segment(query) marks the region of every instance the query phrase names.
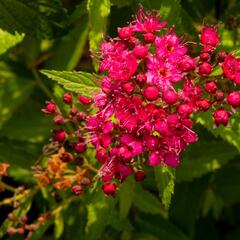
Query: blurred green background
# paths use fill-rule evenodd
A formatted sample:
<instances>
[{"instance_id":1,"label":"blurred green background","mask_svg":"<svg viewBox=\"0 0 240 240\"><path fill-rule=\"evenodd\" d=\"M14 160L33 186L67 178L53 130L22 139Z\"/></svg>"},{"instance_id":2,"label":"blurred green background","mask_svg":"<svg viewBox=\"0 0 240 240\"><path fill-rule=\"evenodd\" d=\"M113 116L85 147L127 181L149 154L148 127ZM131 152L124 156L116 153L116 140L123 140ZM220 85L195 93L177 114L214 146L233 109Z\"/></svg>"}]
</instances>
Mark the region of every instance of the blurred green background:
<instances>
[{"instance_id":1,"label":"blurred green background","mask_svg":"<svg viewBox=\"0 0 240 240\"><path fill-rule=\"evenodd\" d=\"M69 70L78 70L92 72L96 69L97 62L92 61L91 54L98 51L98 45L103 36L116 36L117 28L128 22L141 3L148 10L157 9L170 26L175 25L177 33L184 36L187 40L194 41L198 39L198 35L202 24L218 24L222 42L219 48L229 52L240 49L240 1L236 0L85 0L0 0L0 162L10 162L9 176L3 179L14 186L24 185L29 188L35 184L31 168L41 154L43 145L47 143L53 127L50 120L40 112L45 101L52 98L60 99L64 90L39 73L39 69ZM129 178L122 186L116 198L107 198L99 191L73 199L70 192L57 192L57 197L52 197L50 188L46 188L25 199L21 211L28 211L29 220L34 221L40 213L53 210L58 206L62 206L60 213L50 220L35 233L31 239L69 239L73 240L78 239L93 240L98 239L175 240L236 240L240 239L240 123L239 112L231 122L231 128L220 127L214 130L210 114L205 113L197 117L197 129L200 140L182 154L183 163L175 172L159 167L148 169L146 181L142 185ZM21 236L10 237L5 235L7 223L3 221L12 210L11 206L0 206L0 239L25 239ZM12 194L5 192L0 194L0 201ZM172 191L175 191L168 209L162 204L169 205Z\"/></svg>"}]
</instances>

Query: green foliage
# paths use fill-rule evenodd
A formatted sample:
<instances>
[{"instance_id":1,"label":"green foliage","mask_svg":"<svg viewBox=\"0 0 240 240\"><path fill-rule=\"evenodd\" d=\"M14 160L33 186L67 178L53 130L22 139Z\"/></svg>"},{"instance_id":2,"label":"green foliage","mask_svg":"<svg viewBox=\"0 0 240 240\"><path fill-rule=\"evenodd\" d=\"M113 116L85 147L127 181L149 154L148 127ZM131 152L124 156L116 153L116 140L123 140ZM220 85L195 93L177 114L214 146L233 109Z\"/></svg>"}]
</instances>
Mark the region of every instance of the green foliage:
<instances>
[{"instance_id":1,"label":"green foliage","mask_svg":"<svg viewBox=\"0 0 240 240\"><path fill-rule=\"evenodd\" d=\"M28 97L31 93L34 85L32 81L29 80L30 76L28 75L20 75L21 73L20 67L18 67L1 62L0 65L0 82L1 86L0 93L0 127L10 118L12 114Z\"/></svg>"},{"instance_id":2,"label":"green foliage","mask_svg":"<svg viewBox=\"0 0 240 240\"><path fill-rule=\"evenodd\" d=\"M88 218L85 231L86 231L86 239L91 240L96 240L101 238L101 235L106 227L110 224L111 219L111 215L113 208L114 204L114 200L109 198L106 198L103 193L104 192L98 191L94 195L91 203L87 206L88 214Z\"/></svg>"},{"instance_id":3,"label":"green foliage","mask_svg":"<svg viewBox=\"0 0 240 240\"><path fill-rule=\"evenodd\" d=\"M184 160L181 164L179 168L176 172L176 177L177 181L190 181L194 178L200 177L204 174L215 171L219 169L230 161L234 159L239 153L236 148L235 148L230 144L220 139L211 137L211 135L207 135L209 140L203 140L206 135L201 138L200 134L200 140L196 143L191 146L181 155ZM204 147L204 151L202 150Z\"/></svg>"},{"instance_id":4,"label":"green foliage","mask_svg":"<svg viewBox=\"0 0 240 240\"><path fill-rule=\"evenodd\" d=\"M216 24L217 3L222 2L220 15L222 44L219 48L228 52L234 50L235 56L239 55L240 42L238 25L240 5L237 1L179 0L83 0L77 1L63 0L0 0L0 163L5 162L12 164L8 171L8 176L1 179L14 186L37 186L31 167L40 159L46 160L41 152L51 135L52 126L50 120L42 115L41 109L45 101L51 98L60 103L65 90L91 97L100 91L99 84L100 75L92 74L93 68L98 71L98 61L89 57L98 53L99 45L106 36L114 37L124 21L132 21L131 14L136 12L138 5L142 4L146 9L156 8L162 16L161 21L168 21L168 26L174 25L178 33L186 35L188 39L195 40L199 37L197 33L203 21L210 24ZM98 183L88 191L84 191L83 196L74 196L68 191L54 191L48 186L40 191L35 189L31 192L24 190L20 197L20 206L13 211L18 216L28 215L31 221L36 219L39 214L46 212L54 212L54 218L48 220L32 235L31 239L92 240L102 239L137 240L213 240L218 239L229 240L239 239L239 205L240 201L239 174L240 170L239 159L240 144L239 111L236 118L231 118L231 128L219 127L214 130L211 113L200 113L195 120L199 124L196 130L199 134L199 141L191 145L181 156L182 161L179 167L173 170L164 166L149 168L146 173L146 181L142 184L130 177L122 184L114 198L104 196ZM24 239L19 235L11 237L6 235L6 229L17 224L6 218L11 209L10 205L1 205L5 193L0 193L0 239ZM91 163L95 163L94 157L95 151L87 151L86 159ZM222 74L222 69L218 67L211 73L212 77ZM15 193L6 190L6 197L13 197ZM69 111L70 106L65 106L64 111Z\"/></svg>"},{"instance_id":5,"label":"green foliage","mask_svg":"<svg viewBox=\"0 0 240 240\"><path fill-rule=\"evenodd\" d=\"M99 45L102 40L107 28L107 18L110 12L110 0L88 0L87 3L87 9L89 13L90 25L89 42L91 51L95 52L99 49ZM94 65L96 71L97 69L97 62L94 61Z\"/></svg>"},{"instance_id":6,"label":"green foliage","mask_svg":"<svg viewBox=\"0 0 240 240\"><path fill-rule=\"evenodd\" d=\"M8 33L10 32L4 31L0 29L0 55L6 52L6 51L20 42L21 42L24 36L17 33L13 34Z\"/></svg>"},{"instance_id":7,"label":"green foliage","mask_svg":"<svg viewBox=\"0 0 240 240\"><path fill-rule=\"evenodd\" d=\"M133 205L141 211L145 213L156 214L163 214L164 212L164 210L161 204L161 203L155 195L148 191L144 189L139 185L137 185L135 189L135 190L133 198Z\"/></svg>"},{"instance_id":8,"label":"green foliage","mask_svg":"<svg viewBox=\"0 0 240 240\"><path fill-rule=\"evenodd\" d=\"M175 170L173 169L171 169L165 166L160 166L154 168L155 177L160 196L162 200L163 205L168 208L171 202L171 197L174 192L175 178Z\"/></svg>"},{"instance_id":9,"label":"green foliage","mask_svg":"<svg viewBox=\"0 0 240 240\"><path fill-rule=\"evenodd\" d=\"M64 26L61 22L64 15L64 11L56 0L50 2L41 0L37 1L15 0L0 0L0 13L1 17L0 22L0 27L5 30L11 33L17 32L29 34L33 36L40 37L52 37L62 31Z\"/></svg>"},{"instance_id":10,"label":"green foliage","mask_svg":"<svg viewBox=\"0 0 240 240\"><path fill-rule=\"evenodd\" d=\"M97 85L97 81L98 77L97 75L84 72L73 72L61 71L47 70L43 70L40 72L44 74L47 76L51 79L56 81L60 84L67 90L74 92L79 93L86 96L92 97L95 92L96 94L99 90L99 88Z\"/></svg>"},{"instance_id":11,"label":"green foliage","mask_svg":"<svg viewBox=\"0 0 240 240\"><path fill-rule=\"evenodd\" d=\"M119 198L120 212L119 210L120 219L122 219L126 218L132 205L133 201L134 192L135 186L135 180L132 178L134 177L130 177L122 184L121 189L119 194Z\"/></svg>"}]
</instances>

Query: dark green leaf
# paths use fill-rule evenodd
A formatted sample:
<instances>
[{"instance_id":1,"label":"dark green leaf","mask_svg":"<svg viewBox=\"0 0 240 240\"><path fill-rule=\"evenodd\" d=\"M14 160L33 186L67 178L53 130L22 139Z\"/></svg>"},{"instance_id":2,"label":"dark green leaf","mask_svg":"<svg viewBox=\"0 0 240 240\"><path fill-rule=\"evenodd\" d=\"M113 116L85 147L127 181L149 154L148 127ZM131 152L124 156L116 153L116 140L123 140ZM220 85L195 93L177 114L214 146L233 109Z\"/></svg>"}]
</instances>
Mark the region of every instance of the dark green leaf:
<instances>
[{"instance_id":1,"label":"dark green leaf","mask_svg":"<svg viewBox=\"0 0 240 240\"><path fill-rule=\"evenodd\" d=\"M51 123L51 119L45 116L41 111L41 105L35 101L31 100L25 104L20 106L12 116L11 119L4 124L0 133L0 137L6 137L9 139L30 142L41 142L50 136Z\"/></svg>"},{"instance_id":2,"label":"dark green leaf","mask_svg":"<svg viewBox=\"0 0 240 240\"><path fill-rule=\"evenodd\" d=\"M101 235L106 227L110 222L112 209L114 205L114 201L112 198L108 198L104 195L102 191L98 191L93 198L92 203L91 203L87 206L88 214L88 218L86 228L86 239L89 240L94 240L101 239Z\"/></svg>"},{"instance_id":3,"label":"dark green leaf","mask_svg":"<svg viewBox=\"0 0 240 240\"><path fill-rule=\"evenodd\" d=\"M210 140L208 136L208 139L200 139L197 143L191 144L182 155L182 161L180 166L176 172L176 179L179 183L179 181L190 181L194 178L199 177L204 174L215 171L220 168L231 160L238 155L238 151L232 146L225 141L217 138Z\"/></svg>"},{"instance_id":4,"label":"dark green leaf","mask_svg":"<svg viewBox=\"0 0 240 240\"><path fill-rule=\"evenodd\" d=\"M9 140L5 138L1 138L0 141L0 162L7 162L13 165L18 166L24 168L30 169L30 166L35 162L36 162L38 157L41 152L41 148L39 145L30 143L11 140Z\"/></svg>"},{"instance_id":5,"label":"dark green leaf","mask_svg":"<svg viewBox=\"0 0 240 240\"><path fill-rule=\"evenodd\" d=\"M15 68L2 62L0 64L0 129L3 124L3 123L9 119L14 111L28 98L32 91L33 90L34 82L29 79L29 76Z\"/></svg>"},{"instance_id":6,"label":"dark green leaf","mask_svg":"<svg viewBox=\"0 0 240 240\"><path fill-rule=\"evenodd\" d=\"M141 232L148 233L153 235L157 237L157 239L176 240L189 240L181 231L181 230L174 225L172 224L168 221L159 216L155 215L154 216L142 214L136 218L137 227L136 231Z\"/></svg>"},{"instance_id":7,"label":"dark green leaf","mask_svg":"<svg viewBox=\"0 0 240 240\"><path fill-rule=\"evenodd\" d=\"M123 218L127 217L127 216L132 204L134 191L135 183L135 179L134 181L133 177L129 177L121 186L121 189L119 194L120 200L120 219L125 219Z\"/></svg>"},{"instance_id":8,"label":"dark green leaf","mask_svg":"<svg viewBox=\"0 0 240 240\"><path fill-rule=\"evenodd\" d=\"M0 0L0 17L1 15L0 23L0 27L5 30L10 31L8 32L13 33L16 31L20 33L24 33L32 35L39 37L50 37L62 31L64 26L61 24L62 18L65 14L60 5L57 4L56 1L51 1L53 2L47 4L40 0L36 1L18 0ZM55 19L56 15L58 17Z\"/></svg>"},{"instance_id":9,"label":"dark green leaf","mask_svg":"<svg viewBox=\"0 0 240 240\"><path fill-rule=\"evenodd\" d=\"M204 194L205 189L208 183L208 178L199 179L195 180L190 183L184 182L176 185L175 192L169 212L169 217L171 222L178 226L183 232L189 236L193 236L192 235L194 231L194 227L195 221L199 214L200 207Z\"/></svg>"},{"instance_id":10,"label":"dark green leaf","mask_svg":"<svg viewBox=\"0 0 240 240\"><path fill-rule=\"evenodd\" d=\"M148 191L143 189L141 186L142 185L136 185L134 194L133 201L134 206L138 208L141 211L145 213L156 214L164 214L164 209L163 211L161 203L156 196Z\"/></svg>"}]
</instances>

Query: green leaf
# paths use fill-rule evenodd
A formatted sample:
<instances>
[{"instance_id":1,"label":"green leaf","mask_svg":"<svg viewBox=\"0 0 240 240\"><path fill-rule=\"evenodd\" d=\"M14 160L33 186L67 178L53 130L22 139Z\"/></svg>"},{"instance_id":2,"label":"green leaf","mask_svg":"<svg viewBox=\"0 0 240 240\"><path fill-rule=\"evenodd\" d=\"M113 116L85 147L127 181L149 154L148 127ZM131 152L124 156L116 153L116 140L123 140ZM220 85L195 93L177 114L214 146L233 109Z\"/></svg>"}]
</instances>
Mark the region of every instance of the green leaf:
<instances>
[{"instance_id":1,"label":"green leaf","mask_svg":"<svg viewBox=\"0 0 240 240\"><path fill-rule=\"evenodd\" d=\"M132 178L134 177L130 177L121 185L120 194L119 192L120 208L120 219L122 219L126 218L131 207L133 199L134 190L135 184L135 180Z\"/></svg>"},{"instance_id":2,"label":"green leaf","mask_svg":"<svg viewBox=\"0 0 240 240\"><path fill-rule=\"evenodd\" d=\"M31 235L31 240L39 240L43 239L43 235L45 240L46 238L44 234L45 234L45 233L48 229L53 223L53 220L51 219L49 220L48 220L37 229L37 231L34 231L32 237Z\"/></svg>"},{"instance_id":3,"label":"green leaf","mask_svg":"<svg viewBox=\"0 0 240 240\"><path fill-rule=\"evenodd\" d=\"M183 181L190 181L194 178L200 177L202 175L207 173L216 171L231 160L238 155L238 151L232 146L225 141L214 138L209 140L209 136L206 140L200 138L199 142L190 145L182 155L182 161L179 167L176 172L176 179L178 182Z\"/></svg>"},{"instance_id":4,"label":"green leaf","mask_svg":"<svg viewBox=\"0 0 240 240\"><path fill-rule=\"evenodd\" d=\"M78 72L72 71L74 72L65 71L45 70L41 70L41 74L42 73L51 79L56 81L60 84L67 90L78 93L92 98L95 93L99 92L100 88L97 86L96 79L99 77L95 74L92 74L84 72Z\"/></svg>"},{"instance_id":5,"label":"green leaf","mask_svg":"<svg viewBox=\"0 0 240 240\"><path fill-rule=\"evenodd\" d=\"M145 213L156 214L164 214L164 210L162 208L161 202L159 201L157 197L148 191L143 189L141 186L142 185L136 185L133 198L133 205L139 209L141 211Z\"/></svg>"},{"instance_id":6,"label":"green leaf","mask_svg":"<svg viewBox=\"0 0 240 240\"><path fill-rule=\"evenodd\" d=\"M180 229L169 221L168 221L157 215L150 215L142 214L139 216L137 216L135 220L137 224L135 232L142 232L152 234L152 235L157 237L157 239L176 240L189 240Z\"/></svg>"},{"instance_id":7,"label":"green leaf","mask_svg":"<svg viewBox=\"0 0 240 240\"><path fill-rule=\"evenodd\" d=\"M22 33L21 35L17 33L13 34L11 34L7 32L0 29L0 54L1 54L5 53L8 49L14 46L20 42L21 42L24 36Z\"/></svg>"},{"instance_id":8,"label":"green leaf","mask_svg":"<svg viewBox=\"0 0 240 240\"><path fill-rule=\"evenodd\" d=\"M103 193L102 191L97 191L94 196L92 201L93 202L88 205L87 204L88 218L86 228L86 239L89 240L94 240L101 239L101 236L106 226L110 224L111 215L114 204L114 199L106 197Z\"/></svg>"},{"instance_id":9,"label":"green leaf","mask_svg":"<svg viewBox=\"0 0 240 240\"><path fill-rule=\"evenodd\" d=\"M18 166L26 169L30 169L30 167L33 163L37 161L37 159L41 152L41 146L34 144L30 143L11 140L9 140L5 138L0 138L0 162L7 162L11 164L12 165Z\"/></svg>"},{"instance_id":10,"label":"green leaf","mask_svg":"<svg viewBox=\"0 0 240 240\"><path fill-rule=\"evenodd\" d=\"M5 122L10 118L13 113L29 96L32 92L34 84L35 83L31 80L29 75L25 74L26 73L19 69L20 68L15 68L15 66L5 64L7 63L0 62L0 129L4 122Z\"/></svg>"},{"instance_id":11,"label":"green leaf","mask_svg":"<svg viewBox=\"0 0 240 240\"><path fill-rule=\"evenodd\" d=\"M63 215L60 213L59 213L55 216L54 225L54 235L55 239L59 239L61 237L64 230L64 224Z\"/></svg>"},{"instance_id":12,"label":"green leaf","mask_svg":"<svg viewBox=\"0 0 240 240\"><path fill-rule=\"evenodd\" d=\"M203 178L197 179L191 182L184 182L176 185L175 189L175 193L173 197L171 206L169 210L169 220L181 229L186 235L191 236L194 232L195 220L199 215L199 211L205 190L208 184L209 179L208 178Z\"/></svg>"},{"instance_id":13,"label":"green leaf","mask_svg":"<svg viewBox=\"0 0 240 240\"><path fill-rule=\"evenodd\" d=\"M239 160L240 159L236 158L236 161L229 164L220 170L214 175L214 179L212 184L214 193L223 200L224 204L228 206L232 204L236 203L240 201L240 190L239 186L240 176L239 171L240 173L240 167Z\"/></svg>"},{"instance_id":14,"label":"green leaf","mask_svg":"<svg viewBox=\"0 0 240 240\"><path fill-rule=\"evenodd\" d=\"M159 189L159 194L162 200L163 205L168 208L170 206L172 194L174 193L175 177L175 170L165 166L158 166L154 168L155 178L157 183L158 191Z\"/></svg>"},{"instance_id":15,"label":"green leaf","mask_svg":"<svg viewBox=\"0 0 240 240\"><path fill-rule=\"evenodd\" d=\"M82 13L82 8L85 7L81 5L81 8L77 8L74 13L74 18L76 18L74 22L74 26L68 34L55 44L53 49L54 55L44 66L44 68L59 70L73 70L77 65L82 55L84 48L86 44L89 30L89 22L87 13Z\"/></svg>"},{"instance_id":16,"label":"green leaf","mask_svg":"<svg viewBox=\"0 0 240 240\"><path fill-rule=\"evenodd\" d=\"M37 101L30 100L25 104L21 105L15 112L9 120L4 124L0 133L0 137L7 137L8 139L22 141L37 143L38 142L42 142L47 139L50 135L51 123L51 119L45 116L40 110L42 106ZM30 122L32 124L26 124Z\"/></svg>"},{"instance_id":17,"label":"green leaf","mask_svg":"<svg viewBox=\"0 0 240 240\"><path fill-rule=\"evenodd\" d=\"M169 26L179 24L180 19L181 20L180 16L181 10L180 0L171 0L173 1L166 0L162 0L161 4L160 13L160 14L164 20L165 21L167 21Z\"/></svg>"},{"instance_id":18,"label":"green leaf","mask_svg":"<svg viewBox=\"0 0 240 240\"><path fill-rule=\"evenodd\" d=\"M0 0L0 17L1 15L0 24L0 28L14 34L16 31L20 33L24 33L32 35L39 37L51 37L54 35L59 35L59 33L63 31L63 26L62 19L65 15L63 10L60 5L53 1L51 3L45 4L41 3L41 1L11 0Z\"/></svg>"},{"instance_id":19,"label":"green leaf","mask_svg":"<svg viewBox=\"0 0 240 240\"><path fill-rule=\"evenodd\" d=\"M87 5L87 9L89 13L90 27L89 39L90 49L91 51L95 52L99 49L99 45L102 40L107 28L107 20L108 16L110 13L110 9L111 5L110 0L88 0ZM97 61L94 61L94 66L96 71L98 67Z\"/></svg>"},{"instance_id":20,"label":"green leaf","mask_svg":"<svg viewBox=\"0 0 240 240\"><path fill-rule=\"evenodd\" d=\"M195 118L197 123L199 123L211 132L214 136L219 137L220 137L228 142L234 146L240 151L240 130L239 125L240 121L239 116L235 115L233 119L232 117L230 120L230 126L232 127L219 126L216 128L213 127L214 124L213 119L211 112L206 112L202 113L199 113Z\"/></svg>"}]
</instances>

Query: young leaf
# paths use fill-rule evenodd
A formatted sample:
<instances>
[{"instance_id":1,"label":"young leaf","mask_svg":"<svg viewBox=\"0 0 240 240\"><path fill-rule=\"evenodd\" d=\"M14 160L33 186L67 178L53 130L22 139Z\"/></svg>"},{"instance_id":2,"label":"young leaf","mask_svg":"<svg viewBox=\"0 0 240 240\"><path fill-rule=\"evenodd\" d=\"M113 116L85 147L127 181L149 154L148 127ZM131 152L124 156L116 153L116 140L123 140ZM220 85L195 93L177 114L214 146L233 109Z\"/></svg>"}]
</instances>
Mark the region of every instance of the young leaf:
<instances>
[{"instance_id":1,"label":"young leaf","mask_svg":"<svg viewBox=\"0 0 240 240\"><path fill-rule=\"evenodd\" d=\"M154 168L155 176L159 192L159 194L162 200L163 205L168 208L170 205L171 201L171 197L174 192L175 178L175 173L174 169L171 169L165 166L159 166Z\"/></svg>"},{"instance_id":2,"label":"young leaf","mask_svg":"<svg viewBox=\"0 0 240 240\"><path fill-rule=\"evenodd\" d=\"M13 34L11 34L7 32L0 29L0 54L1 54L5 53L8 49L14 46L20 42L21 42L24 36L22 33L21 35L17 33Z\"/></svg>"},{"instance_id":3,"label":"young leaf","mask_svg":"<svg viewBox=\"0 0 240 240\"><path fill-rule=\"evenodd\" d=\"M67 90L74 92L79 93L86 96L91 97L96 93L99 92L100 88L97 85L96 81L98 77L98 75L84 72L74 72L64 71L46 70L42 70L41 73L42 73L51 79L56 81L60 84Z\"/></svg>"}]
</instances>

